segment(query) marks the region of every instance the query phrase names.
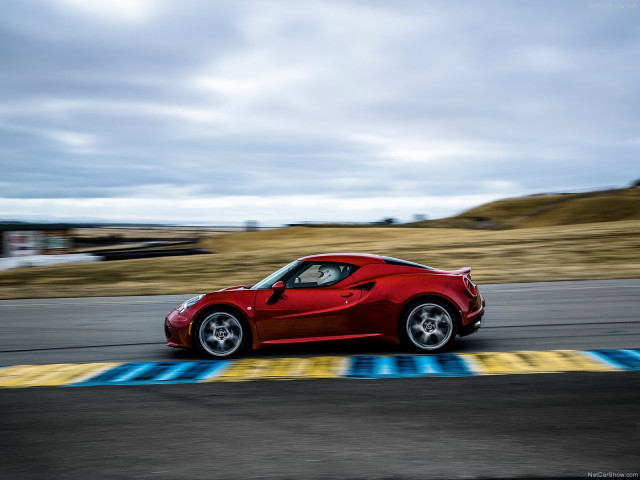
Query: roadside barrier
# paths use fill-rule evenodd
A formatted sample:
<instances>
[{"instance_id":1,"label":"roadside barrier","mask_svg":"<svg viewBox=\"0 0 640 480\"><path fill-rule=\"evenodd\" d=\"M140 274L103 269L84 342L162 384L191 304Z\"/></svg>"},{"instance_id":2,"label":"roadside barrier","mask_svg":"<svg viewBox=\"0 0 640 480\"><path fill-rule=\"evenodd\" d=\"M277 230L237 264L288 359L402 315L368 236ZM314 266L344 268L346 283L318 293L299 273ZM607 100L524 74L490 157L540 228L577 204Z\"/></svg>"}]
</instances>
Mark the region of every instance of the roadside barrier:
<instances>
[{"instance_id":1,"label":"roadside barrier","mask_svg":"<svg viewBox=\"0 0 640 480\"><path fill-rule=\"evenodd\" d=\"M488 352L452 354L379 356L367 355L349 357L334 356L282 358L250 358L222 361L210 360L200 361L64 364L36 365L20 365L0 367L0 388L19 388L52 386L81 387L115 385L135 385L254 381L263 380L342 379L366 379L436 377L463 377L488 375L535 374L550 373L640 371L640 349L623 349L619 350L590 350L586 351L566 350L539 351Z\"/></svg>"}]
</instances>

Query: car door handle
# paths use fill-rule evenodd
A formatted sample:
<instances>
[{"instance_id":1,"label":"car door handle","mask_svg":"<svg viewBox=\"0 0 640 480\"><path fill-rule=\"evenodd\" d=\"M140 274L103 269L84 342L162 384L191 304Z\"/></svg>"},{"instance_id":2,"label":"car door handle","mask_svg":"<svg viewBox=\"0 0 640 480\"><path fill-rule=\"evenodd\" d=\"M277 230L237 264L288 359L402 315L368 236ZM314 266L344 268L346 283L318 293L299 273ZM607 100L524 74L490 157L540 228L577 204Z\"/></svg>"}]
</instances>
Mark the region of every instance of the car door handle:
<instances>
[{"instance_id":1,"label":"car door handle","mask_svg":"<svg viewBox=\"0 0 640 480\"><path fill-rule=\"evenodd\" d=\"M345 292L341 294L341 296L347 298L345 297L349 297L353 296L353 293L352 292Z\"/></svg>"}]
</instances>

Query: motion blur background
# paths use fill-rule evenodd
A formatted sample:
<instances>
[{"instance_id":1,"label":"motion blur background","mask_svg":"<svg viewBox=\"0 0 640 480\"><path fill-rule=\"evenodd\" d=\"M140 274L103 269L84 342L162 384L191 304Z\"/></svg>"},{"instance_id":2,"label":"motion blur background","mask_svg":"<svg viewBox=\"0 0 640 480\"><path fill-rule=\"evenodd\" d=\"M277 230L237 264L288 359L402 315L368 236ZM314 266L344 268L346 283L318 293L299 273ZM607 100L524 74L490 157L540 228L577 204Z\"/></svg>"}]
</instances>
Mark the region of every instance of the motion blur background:
<instances>
[{"instance_id":1,"label":"motion blur background","mask_svg":"<svg viewBox=\"0 0 640 480\"><path fill-rule=\"evenodd\" d=\"M387 253L443 268L472 264L477 279L491 282L623 277L638 276L638 182L640 83L638 3L550 2L367 2L266 1L250 2L75 0L5 1L0 16L0 228L3 236L1 269L102 259L117 260L108 266L96 263L0 273L0 297L90 294L177 293L222 287L230 282L253 282L297 254L342 250ZM439 227L407 232L410 227Z\"/></svg>"}]
</instances>

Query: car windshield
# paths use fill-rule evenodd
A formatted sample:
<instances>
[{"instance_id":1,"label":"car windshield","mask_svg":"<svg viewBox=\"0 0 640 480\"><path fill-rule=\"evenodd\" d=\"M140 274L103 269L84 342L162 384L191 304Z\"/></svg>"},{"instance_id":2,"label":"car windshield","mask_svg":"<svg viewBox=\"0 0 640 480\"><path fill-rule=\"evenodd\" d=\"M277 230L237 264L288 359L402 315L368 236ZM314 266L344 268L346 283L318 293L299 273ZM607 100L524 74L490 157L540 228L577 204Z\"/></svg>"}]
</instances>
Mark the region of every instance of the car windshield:
<instances>
[{"instance_id":1,"label":"car windshield","mask_svg":"<svg viewBox=\"0 0 640 480\"><path fill-rule=\"evenodd\" d=\"M288 273L295 268L302 262L296 260L285 266L281 268L253 286L251 289L266 289L270 288L276 282L284 277Z\"/></svg>"}]
</instances>

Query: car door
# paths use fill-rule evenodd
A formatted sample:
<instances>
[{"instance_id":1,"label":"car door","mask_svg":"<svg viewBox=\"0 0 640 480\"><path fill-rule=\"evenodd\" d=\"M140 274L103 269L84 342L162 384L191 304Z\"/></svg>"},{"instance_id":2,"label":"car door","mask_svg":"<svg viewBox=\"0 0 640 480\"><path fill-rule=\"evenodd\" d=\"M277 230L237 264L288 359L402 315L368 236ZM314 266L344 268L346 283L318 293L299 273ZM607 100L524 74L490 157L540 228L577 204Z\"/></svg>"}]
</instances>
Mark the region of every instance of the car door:
<instances>
[{"instance_id":1,"label":"car door","mask_svg":"<svg viewBox=\"0 0 640 480\"><path fill-rule=\"evenodd\" d=\"M316 278L321 264L307 266L295 276L289 279L283 293L276 294L271 290L258 290L255 302L255 316L258 333L262 341L287 341L293 339L299 339L336 336L341 326L353 311L360 298L362 291L348 288L352 283L349 276L327 285L316 285ZM346 275L351 266L339 265Z\"/></svg>"}]
</instances>

